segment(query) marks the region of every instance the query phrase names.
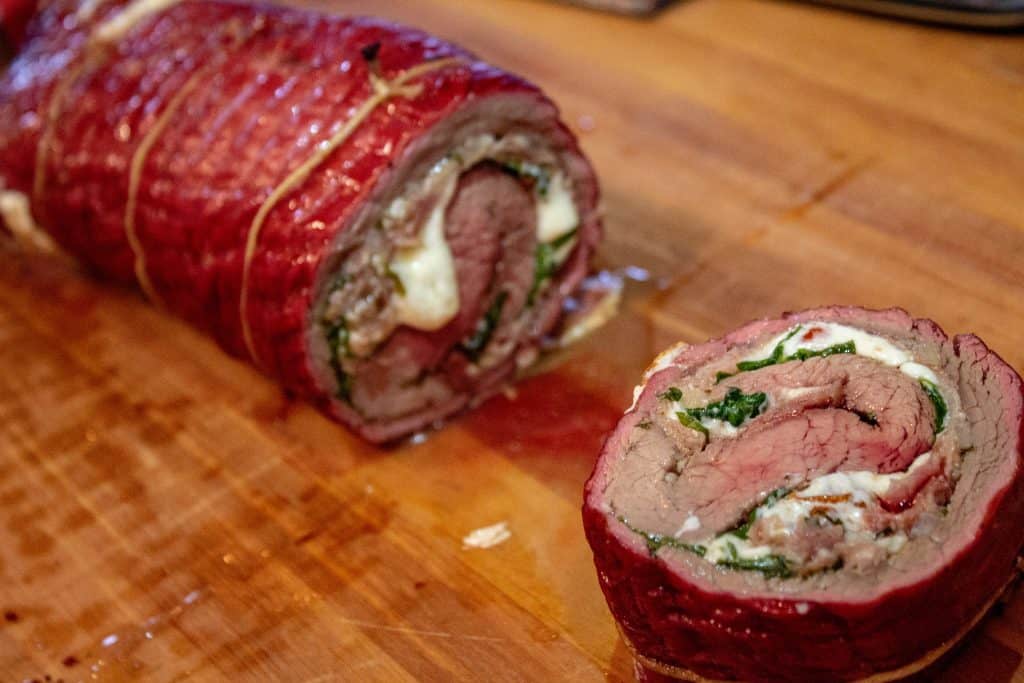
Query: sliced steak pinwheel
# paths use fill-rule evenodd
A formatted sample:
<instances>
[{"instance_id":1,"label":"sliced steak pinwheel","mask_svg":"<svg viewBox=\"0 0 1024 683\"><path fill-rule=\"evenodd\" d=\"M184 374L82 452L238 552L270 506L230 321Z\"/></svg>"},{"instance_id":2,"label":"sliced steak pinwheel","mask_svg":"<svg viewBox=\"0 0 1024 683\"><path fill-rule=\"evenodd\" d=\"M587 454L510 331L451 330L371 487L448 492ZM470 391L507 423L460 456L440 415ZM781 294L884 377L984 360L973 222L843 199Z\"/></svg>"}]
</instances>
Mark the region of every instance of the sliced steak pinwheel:
<instances>
[{"instance_id":1,"label":"sliced steak pinwheel","mask_svg":"<svg viewBox=\"0 0 1024 683\"><path fill-rule=\"evenodd\" d=\"M314 399L371 441L394 439L468 406L493 392L534 358L539 341L556 323L563 299L580 283L600 234L595 177L553 104L537 88L427 34L373 19L335 17L299 10L204 0L83 0L55 0L35 18L22 51L0 82L0 176L4 219L11 231L25 233L34 220L64 249L110 279L137 283L153 301L209 333L231 353L247 358L294 391Z\"/></svg>"},{"instance_id":2,"label":"sliced steak pinwheel","mask_svg":"<svg viewBox=\"0 0 1024 683\"><path fill-rule=\"evenodd\" d=\"M608 440L586 489L583 519L603 590L626 641L645 670L685 680L796 681L898 680L933 663L975 625L1015 576L1024 536L1024 477L1022 473L1023 398L1021 378L974 335L948 338L933 322L913 319L901 310L869 311L853 308L823 308L749 324L719 340L670 349L649 369L631 407Z\"/></svg>"}]
</instances>

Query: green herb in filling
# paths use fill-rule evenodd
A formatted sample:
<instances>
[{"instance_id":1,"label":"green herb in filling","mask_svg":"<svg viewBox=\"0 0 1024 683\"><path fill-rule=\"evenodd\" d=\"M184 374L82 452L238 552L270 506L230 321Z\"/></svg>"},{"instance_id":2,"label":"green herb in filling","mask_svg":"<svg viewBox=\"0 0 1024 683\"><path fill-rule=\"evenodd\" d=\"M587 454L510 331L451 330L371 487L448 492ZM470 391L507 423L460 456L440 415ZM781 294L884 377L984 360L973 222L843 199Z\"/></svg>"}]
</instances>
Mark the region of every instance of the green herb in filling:
<instances>
[{"instance_id":1,"label":"green herb in filling","mask_svg":"<svg viewBox=\"0 0 1024 683\"><path fill-rule=\"evenodd\" d=\"M790 578L793 574L785 557L778 555L770 555L754 558L740 558L734 544L728 542L729 557L718 560L715 564L729 569L761 572L765 578Z\"/></svg>"},{"instance_id":2,"label":"green herb in filling","mask_svg":"<svg viewBox=\"0 0 1024 683\"><path fill-rule=\"evenodd\" d=\"M826 357L838 354L856 354L855 342L851 341L835 344L820 350L798 349L792 354L788 356L784 356L784 344L803 328L801 326L797 326L775 346L771 354L766 358L755 360L738 362L736 366L737 370L734 374L720 371L716 374L716 384L736 374L760 369L770 366L795 360L804 361L814 357Z\"/></svg>"},{"instance_id":3,"label":"green herb in filling","mask_svg":"<svg viewBox=\"0 0 1024 683\"><path fill-rule=\"evenodd\" d=\"M508 292L502 291L496 298L479 323L473 335L462 344L462 350L472 361L476 361L488 344L500 320L503 307L508 296Z\"/></svg>"},{"instance_id":4,"label":"green herb in filling","mask_svg":"<svg viewBox=\"0 0 1024 683\"><path fill-rule=\"evenodd\" d=\"M948 408L937 386L929 380L922 378L919 381L924 391L932 403L935 411L935 416L934 433L937 434L943 430Z\"/></svg>"},{"instance_id":5,"label":"green herb in filling","mask_svg":"<svg viewBox=\"0 0 1024 683\"><path fill-rule=\"evenodd\" d=\"M704 433L702 434L709 435L709 430L697 419L693 417L686 412L678 411L676 415L681 424L686 427Z\"/></svg>"},{"instance_id":6,"label":"green herb in filling","mask_svg":"<svg viewBox=\"0 0 1024 683\"><path fill-rule=\"evenodd\" d=\"M731 386L722 400L711 403L704 407L684 409L686 413L697 420L706 418L724 421L735 427L739 427L746 419L756 417L760 414L761 408L767 399L767 395L763 392L758 392L751 394L745 394L738 388Z\"/></svg>"},{"instance_id":7,"label":"green herb in filling","mask_svg":"<svg viewBox=\"0 0 1024 683\"><path fill-rule=\"evenodd\" d=\"M550 242L538 244L535 253L535 265L534 280L527 299L527 305L533 305L537 295L544 284L557 272L559 265L556 261L555 256L558 250L570 242L576 235L578 228L573 229Z\"/></svg>"},{"instance_id":8,"label":"green herb in filling","mask_svg":"<svg viewBox=\"0 0 1024 683\"><path fill-rule=\"evenodd\" d=\"M536 249L535 256L535 266L534 279L527 300L527 305L533 305L537 294L544 283L551 277L554 272L554 268L553 251L549 244L539 244Z\"/></svg>"},{"instance_id":9,"label":"green herb in filling","mask_svg":"<svg viewBox=\"0 0 1024 683\"><path fill-rule=\"evenodd\" d=\"M550 186L551 177L548 171L539 165L528 162L518 161L503 162L502 166L503 170L530 185L531 189L542 197L546 196Z\"/></svg>"},{"instance_id":10,"label":"green herb in filling","mask_svg":"<svg viewBox=\"0 0 1024 683\"><path fill-rule=\"evenodd\" d=\"M335 373L338 384L337 398L346 401L350 400L352 379L350 375L343 370L340 360L341 355L349 355L349 333L344 318L335 321L325 322L326 338L330 352L330 364Z\"/></svg>"},{"instance_id":11,"label":"green herb in filling","mask_svg":"<svg viewBox=\"0 0 1024 683\"><path fill-rule=\"evenodd\" d=\"M820 350L799 349L793 354L787 357L785 361L794 360L798 360L803 361L815 357L826 357L838 354L855 354L856 350L855 341L850 341L841 343L830 346Z\"/></svg>"},{"instance_id":12,"label":"green herb in filling","mask_svg":"<svg viewBox=\"0 0 1024 683\"><path fill-rule=\"evenodd\" d=\"M678 401L682 400L682 391L677 387L670 387L658 395L658 398L665 400Z\"/></svg>"},{"instance_id":13,"label":"green herb in filling","mask_svg":"<svg viewBox=\"0 0 1024 683\"><path fill-rule=\"evenodd\" d=\"M789 494L791 489L782 487L772 491L766 496L765 500L751 509L748 514L744 522L730 532L726 532L744 540L748 539L749 530L757 518L758 510L768 508Z\"/></svg>"},{"instance_id":14,"label":"green herb in filling","mask_svg":"<svg viewBox=\"0 0 1024 683\"><path fill-rule=\"evenodd\" d=\"M644 531L629 524L624 517L620 516L616 518L631 531L637 534L643 538L647 546L649 552L652 556L661 548L666 546L684 550L694 553L702 557L706 554L706 550L705 546L684 543L673 537L660 534L655 534Z\"/></svg>"},{"instance_id":15,"label":"green herb in filling","mask_svg":"<svg viewBox=\"0 0 1024 683\"><path fill-rule=\"evenodd\" d=\"M790 493L792 489L783 487L781 487L767 494L765 499L759 507L770 507L780 500L784 498Z\"/></svg>"},{"instance_id":16,"label":"green herb in filling","mask_svg":"<svg viewBox=\"0 0 1024 683\"><path fill-rule=\"evenodd\" d=\"M737 364L737 371L742 372L756 370L783 362L784 346L787 341L799 332L803 327L797 326L776 345L769 357L763 359L750 361L742 361Z\"/></svg>"},{"instance_id":17,"label":"green herb in filling","mask_svg":"<svg viewBox=\"0 0 1024 683\"><path fill-rule=\"evenodd\" d=\"M767 395L763 392L758 392L751 394L744 394L739 388L731 387L723 399L698 408L686 408L675 413L680 423L687 427L701 432L707 435L708 431L701 422L705 418L724 421L738 428L746 419L755 417L760 414L761 408L767 399ZM675 401L682 400L682 391L676 387L669 387L666 391L659 394L659 398Z\"/></svg>"},{"instance_id":18,"label":"green herb in filling","mask_svg":"<svg viewBox=\"0 0 1024 683\"><path fill-rule=\"evenodd\" d=\"M743 523L730 532L733 535L743 540L747 540L751 526L756 522L758 506L751 509Z\"/></svg>"}]
</instances>

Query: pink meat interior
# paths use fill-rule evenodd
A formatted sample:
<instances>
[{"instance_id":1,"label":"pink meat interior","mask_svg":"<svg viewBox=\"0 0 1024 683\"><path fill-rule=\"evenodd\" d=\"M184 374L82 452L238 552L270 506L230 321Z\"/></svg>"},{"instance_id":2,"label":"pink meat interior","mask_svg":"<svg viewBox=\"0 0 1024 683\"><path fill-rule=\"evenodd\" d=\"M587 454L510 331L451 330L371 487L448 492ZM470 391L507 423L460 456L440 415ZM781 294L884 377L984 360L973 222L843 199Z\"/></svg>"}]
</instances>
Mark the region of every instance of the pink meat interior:
<instances>
[{"instance_id":1,"label":"pink meat interior","mask_svg":"<svg viewBox=\"0 0 1024 683\"><path fill-rule=\"evenodd\" d=\"M1005 426L1020 424L1021 396L1014 373L974 338L958 338L955 346L935 327L894 311L874 313L845 309L821 309L778 320L752 323L723 339L685 349L648 379L634 407L610 438L589 487L588 506L600 506L621 541L652 552L696 584L708 590L840 599L845 595L864 597L922 577L970 544L986 515L1019 467L1018 459L1005 457L1018 445L1019 433ZM863 512L869 524L906 533L908 543L890 556L878 558L876 548L842 547L838 562L782 578L710 564L689 548L736 528L775 490L799 490L817 477L835 472L866 472L886 474L907 472ZM720 379L719 373L735 373L737 364L783 332L802 324L801 333L812 331L814 321L836 321L882 337L910 353L913 360L934 370L948 411L943 429L935 434L936 407L917 379L877 360L849 353L790 361ZM701 405L720 400L733 387L746 395L763 392L772 398L763 412L745 422L735 435L705 437L664 410L668 394L677 391L684 405ZM823 548L834 548L842 529L825 524L799 531L777 546L783 555L810 558ZM750 531L752 540L768 538L756 524ZM922 466L910 468L915 459L926 453Z\"/></svg>"}]
</instances>

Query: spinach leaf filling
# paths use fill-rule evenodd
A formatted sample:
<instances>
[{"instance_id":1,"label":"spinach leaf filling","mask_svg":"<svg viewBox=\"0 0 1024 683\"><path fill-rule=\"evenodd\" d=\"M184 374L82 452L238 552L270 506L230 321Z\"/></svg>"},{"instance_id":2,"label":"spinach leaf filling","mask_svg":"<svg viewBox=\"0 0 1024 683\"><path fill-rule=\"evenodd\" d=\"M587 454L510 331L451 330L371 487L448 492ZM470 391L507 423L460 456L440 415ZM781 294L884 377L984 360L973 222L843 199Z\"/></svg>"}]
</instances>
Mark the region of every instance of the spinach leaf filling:
<instances>
[{"instance_id":1,"label":"spinach leaf filling","mask_svg":"<svg viewBox=\"0 0 1024 683\"><path fill-rule=\"evenodd\" d=\"M629 524L624 517L618 515L617 519L630 530L643 538L647 546L649 553L653 556L663 547L669 547L688 551L703 557L706 552L705 546L684 543L673 537L644 531Z\"/></svg>"},{"instance_id":2,"label":"spinach leaf filling","mask_svg":"<svg viewBox=\"0 0 1024 683\"><path fill-rule=\"evenodd\" d=\"M535 253L535 264L534 279L527 300L527 306L532 306L535 302L537 295L547 281L551 279L561 264L556 261L556 253L575 238L578 228L572 230L547 243L538 244ZM546 198L550 188L552 177L549 170L540 165L519 160L502 161L501 167L503 171L517 178L539 197Z\"/></svg>"},{"instance_id":3,"label":"spinach leaf filling","mask_svg":"<svg viewBox=\"0 0 1024 683\"><path fill-rule=\"evenodd\" d=\"M699 419L695 418L685 411L677 411L676 416L682 425L690 429L698 431L702 433L706 436L709 436L709 430L701 423Z\"/></svg>"},{"instance_id":4,"label":"spinach leaf filling","mask_svg":"<svg viewBox=\"0 0 1024 683\"><path fill-rule=\"evenodd\" d=\"M461 346L463 353L471 360L476 362L488 344L500 320L503 307L508 296L507 291L501 291L480 321L473 335L464 341Z\"/></svg>"},{"instance_id":5,"label":"spinach leaf filling","mask_svg":"<svg viewBox=\"0 0 1024 683\"><path fill-rule=\"evenodd\" d=\"M835 344L820 350L799 349L791 355L786 357L785 361L798 360L803 361L815 357L826 357L838 354L856 354L856 349L855 342L851 340L846 342Z\"/></svg>"},{"instance_id":6,"label":"spinach leaf filling","mask_svg":"<svg viewBox=\"0 0 1024 683\"><path fill-rule=\"evenodd\" d=\"M766 509L774 505L775 503L784 498L790 493L791 489L782 487L770 492L762 503L753 507L748 513L744 521L732 530L724 533L734 535L741 539L748 540L749 530L756 520L758 511L762 509Z\"/></svg>"},{"instance_id":7,"label":"spinach leaf filling","mask_svg":"<svg viewBox=\"0 0 1024 683\"><path fill-rule=\"evenodd\" d=\"M744 571L759 571L767 578L790 578L794 574L789 561L783 555L771 554L753 558L741 558L734 542L725 540L726 557L717 560L716 565L730 569ZM749 531L758 518L758 511L769 508L789 494L791 489L782 487L770 492L761 503L751 508L741 523L734 528L721 534L718 539L730 536L746 541L749 537Z\"/></svg>"},{"instance_id":8,"label":"spinach leaf filling","mask_svg":"<svg viewBox=\"0 0 1024 683\"><path fill-rule=\"evenodd\" d=\"M794 575L788 560L780 555L768 555L756 558L741 558L734 544L727 541L727 557L717 560L715 565L728 569L743 571L756 571L762 573L765 578L789 578ZM704 558L708 549L703 545L685 543L671 536L644 531L629 524L624 517L618 515L617 519L631 531L640 536L644 541L650 555L654 557L664 546L689 552ZM767 498L765 504L769 504Z\"/></svg>"},{"instance_id":9,"label":"spinach leaf filling","mask_svg":"<svg viewBox=\"0 0 1024 683\"><path fill-rule=\"evenodd\" d=\"M793 573L786 558L780 555L772 554L754 558L740 558L734 544L730 542L727 543L728 557L718 560L715 564L729 569L745 571L757 571L763 574L765 578L792 578Z\"/></svg>"},{"instance_id":10,"label":"spinach leaf filling","mask_svg":"<svg viewBox=\"0 0 1024 683\"><path fill-rule=\"evenodd\" d=\"M927 379L922 378L918 381L934 407L935 413L934 433L937 434L943 431L945 420L948 410L947 405L938 388L934 383Z\"/></svg>"},{"instance_id":11,"label":"spinach leaf filling","mask_svg":"<svg viewBox=\"0 0 1024 683\"><path fill-rule=\"evenodd\" d=\"M803 326L797 326L778 343L768 357L762 359L737 362L736 371L731 373L720 371L716 374L716 383L740 373L751 371L795 360L804 361L814 357L826 357L838 354L856 354L856 348L854 340L835 344L820 350L798 349L788 356L784 355L784 344L801 330Z\"/></svg>"},{"instance_id":12,"label":"spinach leaf filling","mask_svg":"<svg viewBox=\"0 0 1024 683\"><path fill-rule=\"evenodd\" d=\"M347 357L350 353L348 344L349 332L344 317L338 320L325 322L326 338L330 352L330 364L335 374L338 385L336 397L346 402L351 400L352 377L342 368L340 358L343 353Z\"/></svg>"},{"instance_id":13,"label":"spinach leaf filling","mask_svg":"<svg viewBox=\"0 0 1024 683\"><path fill-rule=\"evenodd\" d=\"M551 176L549 172L541 166L533 163L515 160L517 161L507 161L502 163L502 170L511 175L517 178L529 187L541 197L546 197L550 186Z\"/></svg>"},{"instance_id":14,"label":"spinach leaf filling","mask_svg":"<svg viewBox=\"0 0 1024 683\"><path fill-rule=\"evenodd\" d=\"M783 356L785 343L802 329L802 326L797 326L778 343L774 348L771 354L765 359L750 361L742 361L736 364L738 372L745 372L759 369L784 362ZM716 377L716 381L719 382L723 379L739 373L728 373L720 372Z\"/></svg>"},{"instance_id":15,"label":"spinach leaf filling","mask_svg":"<svg viewBox=\"0 0 1024 683\"><path fill-rule=\"evenodd\" d=\"M761 414L761 409L767 398L766 392L758 392L746 394L736 387L730 387L723 399L710 403L704 407L683 409L686 414L699 421L706 418L720 420L728 423L734 427L739 427L746 419L756 417Z\"/></svg>"},{"instance_id":16,"label":"spinach leaf filling","mask_svg":"<svg viewBox=\"0 0 1024 683\"><path fill-rule=\"evenodd\" d=\"M685 408L676 412L676 417L684 427L696 430L708 435L709 431L701 422L705 419L713 419L726 422L734 427L739 427L748 419L754 418L761 414L762 408L767 400L767 395L763 391L745 395L738 387L730 387L721 400L710 403L703 407ZM682 391L676 387L670 387L664 392L659 394L659 398L675 401L682 400Z\"/></svg>"},{"instance_id":17,"label":"spinach leaf filling","mask_svg":"<svg viewBox=\"0 0 1024 683\"><path fill-rule=\"evenodd\" d=\"M679 402L682 398L682 391L677 387L671 386L662 393L658 394L658 398L665 400L669 400Z\"/></svg>"},{"instance_id":18,"label":"spinach leaf filling","mask_svg":"<svg viewBox=\"0 0 1024 683\"><path fill-rule=\"evenodd\" d=\"M556 253L575 238L579 228L575 228L550 242L538 244L535 253L535 262L534 279L527 300L527 306L533 306L537 295L545 283L553 277L560 265L555 258Z\"/></svg>"},{"instance_id":19,"label":"spinach leaf filling","mask_svg":"<svg viewBox=\"0 0 1024 683\"><path fill-rule=\"evenodd\" d=\"M342 356L351 357L351 351L349 345L349 332L344 314L336 320L322 319L322 324L326 341L329 349L329 361L337 382L336 398L346 402L351 402L352 377L343 368L341 362ZM333 293L339 290L347 283L348 277L342 272L336 278L329 291Z\"/></svg>"}]
</instances>

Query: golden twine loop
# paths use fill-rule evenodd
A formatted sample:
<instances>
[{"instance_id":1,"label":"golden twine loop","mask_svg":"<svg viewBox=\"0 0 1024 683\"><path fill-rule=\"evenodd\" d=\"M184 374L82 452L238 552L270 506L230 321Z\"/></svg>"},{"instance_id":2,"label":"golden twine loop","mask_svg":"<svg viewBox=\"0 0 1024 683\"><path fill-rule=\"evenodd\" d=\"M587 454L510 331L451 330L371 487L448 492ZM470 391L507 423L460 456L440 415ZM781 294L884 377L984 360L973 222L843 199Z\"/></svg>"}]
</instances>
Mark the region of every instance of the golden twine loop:
<instances>
[{"instance_id":1,"label":"golden twine loop","mask_svg":"<svg viewBox=\"0 0 1024 683\"><path fill-rule=\"evenodd\" d=\"M255 346L249 321L249 282L252 259L258 245L260 233L269 213L281 200L304 182L313 171L317 168L356 131L361 124L384 102L395 97L412 99L423 93L423 84L408 84L411 80L429 72L438 70L454 64L463 62L462 58L452 57L425 62L407 70L391 81L386 80L371 70L369 77L372 93L333 136L315 146L313 154L287 176L268 196L260 206L248 230L244 255L239 310L244 342L251 358L257 365L261 365Z\"/></svg>"}]
</instances>

